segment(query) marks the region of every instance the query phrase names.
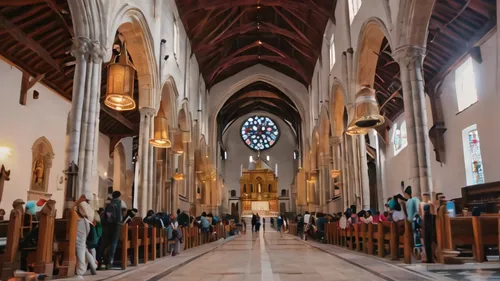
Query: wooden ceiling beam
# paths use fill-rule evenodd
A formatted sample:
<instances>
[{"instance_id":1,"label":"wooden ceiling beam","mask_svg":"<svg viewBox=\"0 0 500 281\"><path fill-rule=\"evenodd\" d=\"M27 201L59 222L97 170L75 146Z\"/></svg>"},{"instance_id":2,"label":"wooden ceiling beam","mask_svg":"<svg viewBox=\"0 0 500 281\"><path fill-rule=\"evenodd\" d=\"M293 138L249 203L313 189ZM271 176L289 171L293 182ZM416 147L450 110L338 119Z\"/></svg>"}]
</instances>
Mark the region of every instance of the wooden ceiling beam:
<instances>
[{"instance_id":1,"label":"wooden ceiling beam","mask_svg":"<svg viewBox=\"0 0 500 281\"><path fill-rule=\"evenodd\" d=\"M71 37L74 37L74 32L72 28L67 24L66 20L62 14L60 10L61 10L58 6L55 0L45 0L45 1L52 10L56 13L59 20L67 30L70 33Z\"/></svg>"},{"instance_id":2,"label":"wooden ceiling beam","mask_svg":"<svg viewBox=\"0 0 500 281\"><path fill-rule=\"evenodd\" d=\"M108 115L123 125L134 132L136 132L138 126L135 124L134 124L124 116L120 113L116 111L111 109L104 104L101 104L101 111L105 112Z\"/></svg>"},{"instance_id":3,"label":"wooden ceiling beam","mask_svg":"<svg viewBox=\"0 0 500 281\"><path fill-rule=\"evenodd\" d=\"M236 13L238 9L237 8L233 8L229 14L221 21L219 23L208 35L203 38L203 39L199 44L201 45L206 44L207 41L218 31L220 27L224 24Z\"/></svg>"},{"instance_id":4,"label":"wooden ceiling beam","mask_svg":"<svg viewBox=\"0 0 500 281\"><path fill-rule=\"evenodd\" d=\"M186 17L190 14L198 10L205 9L203 10L222 8L227 8L245 6L256 6L258 2L258 4L262 6L273 6L286 7L291 9L306 10L310 10L318 14L327 18L332 18L333 21L335 20L332 17L332 13L327 12L324 8L318 6L317 4L310 0L314 4L308 4L301 0L300 1L294 0L245 0L232 1L222 0L199 0L195 3L187 3L179 8L183 14L183 17Z\"/></svg>"},{"instance_id":5,"label":"wooden ceiling beam","mask_svg":"<svg viewBox=\"0 0 500 281\"><path fill-rule=\"evenodd\" d=\"M5 17L0 15L0 26L7 30L9 34L22 44L26 45L28 47L36 53L45 61L50 65L57 70L62 73L63 71L59 65L51 56L49 52L45 49L31 37L27 35L18 27L11 22Z\"/></svg>"},{"instance_id":6,"label":"wooden ceiling beam","mask_svg":"<svg viewBox=\"0 0 500 281\"><path fill-rule=\"evenodd\" d=\"M314 45L304 34L300 29L295 26L291 20L286 17L286 15L285 15L279 11L279 9L273 6L274 11L284 20L298 35L304 39L304 41L311 45Z\"/></svg>"},{"instance_id":7,"label":"wooden ceiling beam","mask_svg":"<svg viewBox=\"0 0 500 281\"><path fill-rule=\"evenodd\" d=\"M19 7L27 5L30 5L42 3L46 0L14 0L16 1L10 0L0 0L0 6L8 6Z\"/></svg>"},{"instance_id":8,"label":"wooden ceiling beam","mask_svg":"<svg viewBox=\"0 0 500 281\"><path fill-rule=\"evenodd\" d=\"M219 37L220 38L234 25L246 11L247 11L248 7L246 7L235 17L227 27L223 30L214 38L209 42L209 44L213 44L218 41Z\"/></svg>"},{"instance_id":9,"label":"wooden ceiling beam","mask_svg":"<svg viewBox=\"0 0 500 281\"><path fill-rule=\"evenodd\" d=\"M496 20L490 20L480 29L464 44L460 48L456 53L456 55L452 58L444 65L438 70L437 69L438 74L436 75L426 84L433 87L439 82L445 78L447 74L456 68L458 63L459 63L461 58L467 54L471 48L475 47L475 44L489 32L492 28L496 26Z\"/></svg>"},{"instance_id":10,"label":"wooden ceiling beam","mask_svg":"<svg viewBox=\"0 0 500 281\"><path fill-rule=\"evenodd\" d=\"M301 22L311 30L313 30L316 34L317 35L321 35L318 31L317 29L310 25L308 21L305 19L298 13L292 9L289 9L285 7L283 7L283 9L289 12L294 17L301 21Z\"/></svg>"},{"instance_id":11,"label":"wooden ceiling beam","mask_svg":"<svg viewBox=\"0 0 500 281\"><path fill-rule=\"evenodd\" d=\"M310 61L314 62L315 60L312 56L305 51L303 50L291 41L292 40L285 39L290 46L291 46L300 53L309 59Z\"/></svg>"},{"instance_id":12,"label":"wooden ceiling beam","mask_svg":"<svg viewBox=\"0 0 500 281\"><path fill-rule=\"evenodd\" d=\"M301 65L296 61L290 58L285 58L277 56L255 55L247 55L235 57L221 61L218 66L212 71L208 77L209 85L213 81L215 77L227 68L233 65L240 63L258 60L259 61L267 61L280 64L286 66L294 71L302 78L304 82L308 83L308 77L305 73Z\"/></svg>"},{"instance_id":13,"label":"wooden ceiling beam","mask_svg":"<svg viewBox=\"0 0 500 281\"><path fill-rule=\"evenodd\" d=\"M216 9L212 9L207 13L206 13L205 17L200 21L197 24L191 31L191 36L193 39L193 40L198 37L203 30L203 28L212 14L215 10ZM222 10L223 13L226 10ZM215 17L218 15L214 16Z\"/></svg>"}]
</instances>

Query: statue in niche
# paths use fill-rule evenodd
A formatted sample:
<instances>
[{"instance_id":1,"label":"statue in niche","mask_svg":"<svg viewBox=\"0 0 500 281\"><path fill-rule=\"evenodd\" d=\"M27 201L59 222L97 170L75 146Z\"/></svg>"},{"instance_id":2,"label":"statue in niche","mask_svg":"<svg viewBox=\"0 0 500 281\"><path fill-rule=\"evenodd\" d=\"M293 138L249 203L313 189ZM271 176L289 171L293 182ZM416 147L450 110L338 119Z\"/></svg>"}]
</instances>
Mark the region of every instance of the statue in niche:
<instances>
[{"instance_id":1,"label":"statue in niche","mask_svg":"<svg viewBox=\"0 0 500 281\"><path fill-rule=\"evenodd\" d=\"M41 185L43 184L44 174L44 164L43 157L42 159L36 160L34 164L33 172L33 176L34 182L36 185Z\"/></svg>"},{"instance_id":2,"label":"statue in niche","mask_svg":"<svg viewBox=\"0 0 500 281\"><path fill-rule=\"evenodd\" d=\"M261 193L262 192L262 188L261 183L258 183L258 193Z\"/></svg>"},{"instance_id":3,"label":"statue in niche","mask_svg":"<svg viewBox=\"0 0 500 281\"><path fill-rule=\"evenodd\" d=\"M30 191L34 191L35 193L28 192L28 200L32 200L39 199L36 194L43 193L47 192L49 175L52 164L52 160L54 159L54 155L52 147L49 141L45 137L41 137L35 141L32 148L33 158L31 182Z\"/></svg>"}]
</instances>

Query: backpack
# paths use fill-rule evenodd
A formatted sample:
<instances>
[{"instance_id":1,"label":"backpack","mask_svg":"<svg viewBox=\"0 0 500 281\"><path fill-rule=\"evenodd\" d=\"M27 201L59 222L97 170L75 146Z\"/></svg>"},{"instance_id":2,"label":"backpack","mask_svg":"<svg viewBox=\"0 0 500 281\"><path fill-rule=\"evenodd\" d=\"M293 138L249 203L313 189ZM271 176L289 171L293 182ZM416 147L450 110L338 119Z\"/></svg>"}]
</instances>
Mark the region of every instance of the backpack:
<instances>
[{"instance_id":1,"label":"backpack","mask_svg":"<svg viewBox=\"0 0 500 281\"><path fill-rule=\"evenodd\" d=\"M111 202L106 205L105 210L103 214L104 215L103 222L116 224L117 223L121 223L123 219L122 217L121 206L121 200L112 200Z\"/></svg>"}]
</instances>

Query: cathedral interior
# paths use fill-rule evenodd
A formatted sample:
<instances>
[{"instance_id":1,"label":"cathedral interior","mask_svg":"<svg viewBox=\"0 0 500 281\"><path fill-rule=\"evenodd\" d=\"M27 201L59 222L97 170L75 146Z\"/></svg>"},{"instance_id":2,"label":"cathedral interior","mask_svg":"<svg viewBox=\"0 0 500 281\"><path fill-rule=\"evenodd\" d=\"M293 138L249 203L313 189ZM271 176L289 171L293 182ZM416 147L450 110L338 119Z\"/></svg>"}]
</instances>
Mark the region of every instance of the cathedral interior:
<instances>
[{"instance_id":1,"label":"cathedral interior","mask_svg":"<svg viewBox=\"0 0 500 281\"><path fill-rule=\"evenodd\" d=\"M306 280L474 280L500 280L500 173L495 177L494 169L500 153L496 143L500 79L500 38L496 24L500 19L499 0L0 0L0 195L0 281L41 280Z\"/></svg>"}]
</instances>

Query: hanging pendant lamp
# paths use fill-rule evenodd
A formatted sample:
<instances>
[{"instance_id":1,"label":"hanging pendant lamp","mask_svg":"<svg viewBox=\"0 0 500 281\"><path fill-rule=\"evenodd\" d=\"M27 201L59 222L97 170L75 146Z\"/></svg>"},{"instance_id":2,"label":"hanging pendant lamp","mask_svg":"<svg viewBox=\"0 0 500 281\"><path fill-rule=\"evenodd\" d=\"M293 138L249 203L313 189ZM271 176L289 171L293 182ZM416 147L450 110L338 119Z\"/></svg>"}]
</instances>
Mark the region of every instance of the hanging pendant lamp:
<instances>
[{"instance_id":1,"label":"hanging pendant lamp","mask_svg":"<svg viewBox=\"0 0 500 281\"><path fill-rule=\"evenodd\" d=\"M104 102L106 106L117 111L128 111L136 108L136 104L134 98L134 82L136 70L129 60L125 42L123 42L121 48L121 53L118 62L114 62L108 65L108 75L107 82L106 97Z\"/></svg>"},{"instance_id":2,"label":"hanging pendant lamp","mask_svg":"<svg viewBox=\"0 0 500 281\"><path fill-rule=\"evenodd\" d=\"M173 140L174 142L172 148L173 152L177 154L182 154L184 151L184 145L182 131L180 130L176 130L174 133Z\"/></svg>"},{"instance_id":3,"label":"hanging pendant lamp","mask_svg":"<svg viewBox=\"0 0 500 281\"><path fill-rule=\"evenodd\" d=\"M376 93L374 89L369 87L362 87L360 91L356 94L355 115L354 123L357 127L362 128L375 128L381 126L385 122L385 118L380 114L379 106L376 97Z\"/></svg>"},{"instance_id":4,"label":"hanging pendant lamp","mask_svg":"<svg viewBox=\"0 0 500 281\"><path fill-rule=\"evenodd\" d=\"M157 115L155 116L154 121L154 135L152 139L150 139L150 144L155 147L160 148L170 148L171 146L171 141L169 140L168 121L163 110L162 105L160 102L160 107Z\"/></svg>"},{"instance_id":5,"label":"hanging pendant lamp","mask_svg":"<svg viewBox=\"0 0 500 281\"><path fill-rule=\"evenodd\" d=\"M366 128L362 128L358 127L355 123L355 119L353 119L353 120L348 126L346 130L346 134L351 135L363 135L368 133L368 129ZM355 117L356 119L356 116Z\"/></svg>"}]
</instances>

